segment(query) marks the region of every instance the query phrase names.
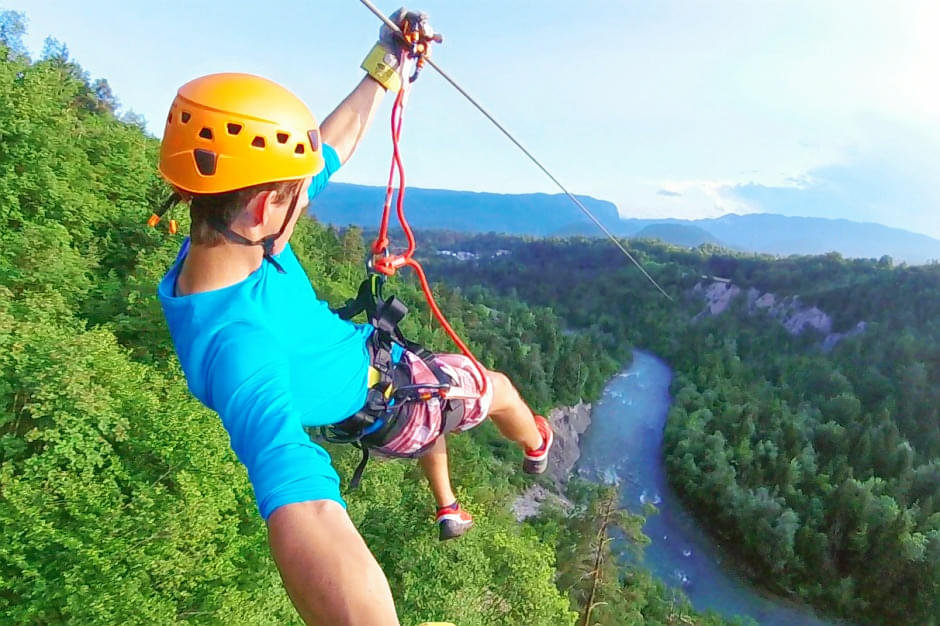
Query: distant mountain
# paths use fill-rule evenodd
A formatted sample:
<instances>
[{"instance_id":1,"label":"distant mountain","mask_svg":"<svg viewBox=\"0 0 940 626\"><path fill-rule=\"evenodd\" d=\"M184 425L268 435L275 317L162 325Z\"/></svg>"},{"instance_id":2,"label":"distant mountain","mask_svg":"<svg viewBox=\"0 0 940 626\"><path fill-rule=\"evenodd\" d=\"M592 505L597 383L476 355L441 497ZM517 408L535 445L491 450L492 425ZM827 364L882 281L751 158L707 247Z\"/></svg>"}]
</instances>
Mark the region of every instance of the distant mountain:
<instances>
[{"instance_id":1,"label":"distant mountain","mask_svg":"<svg viewBox=\"0 0 940 626\"><path fill-rule=\"evenodd\" d=\"M476 232L498 232L510 234L547 236L569 224L581 221L589 225L589 221L566 196L559 194L503 194L412 188L407 188L406 193L407 218L412 227L420 229L439 229ZM323 222L344 226L351 224L367 227L379 225L386 188L337 183L332 183L316 198L309 211ZM578 196L579 200L605 224L613 224L619 220L617 209L613 203L585 196Z\"/></svg>"},{"instance_id":2,"label":"distant mountain","mask_svg":"<svg viewBox=\"0 0 940 626\"><path fill-rule=\"evenodd\" d=\"M887 254L897 261L918 264L940 259L940 240L908 231L876 224L822 218L792 217L770 214L729 215L700 220L620 218L614 204L587 196L577 196L612 233L622 237L648 237L683 246L693 247L707 243L738 250L782 255L839 253L847 257L878 258ZM594 224L563 194L503 194L409 188L406 195L407 216L412 226L419 229L441 229L468 232L494 232L519 235L550 236L603 236ZM378 226L385 192L384 188L337 183L327 187L311 206L310 212L323 222L344 226L354 224L368 228Z\"/></svg>"},{"instance_id":3,"label":"distant mountain","mask_svg":"<svg viewBox=\"0 0 940 626\"><path fill-rule=\"evenodd\" d=\"M727 247L736 247L725 244L705 229L695 225L679 223L656 223L644 227L634 233L631 237L638 238L656 239L677 245L689 247L695 247L705 244L712 244Z\"/></svg>"},{"instance_id":4,"label":"distant mountain","mask_svg":"<svg viewBox=\"0 0 940 626\"><path fill-rule=\"evenodd\" d=\"M662 222L655 220L624 219L619 217L615 220L608 221L601 220L609 230L616 235L623 237L631 237L644 228L653 224ZM591 237L598 236L605 236L599 230L595 224L586 219L582 222L566 224L549 235L556 237L585 236Z\"/></svg>"},{"instance_id":5,"label":"distant mountain","mask_svg":"<svg viewBox=\"0 0 940 626\"><path fill-rule=\"evenodd\" d=\"M718 218L699 220L694 222L723 241L742 249L782 255L797 254L819 254L835 251L847 257L879 257L885 255L914 264L921 264L933 260L940 260L940 241L925 235L873 223L863 223L846 220L802 217L790 217L772 214L729 214Z\"/></svg>"}]
</instances>

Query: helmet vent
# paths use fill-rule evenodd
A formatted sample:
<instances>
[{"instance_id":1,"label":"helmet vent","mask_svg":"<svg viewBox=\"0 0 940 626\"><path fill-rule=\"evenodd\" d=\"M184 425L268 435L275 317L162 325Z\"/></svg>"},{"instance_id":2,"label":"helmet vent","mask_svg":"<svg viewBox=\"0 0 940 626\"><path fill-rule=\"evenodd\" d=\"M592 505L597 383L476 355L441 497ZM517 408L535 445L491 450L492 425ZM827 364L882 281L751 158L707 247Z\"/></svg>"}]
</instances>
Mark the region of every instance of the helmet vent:
<instances>
[{"instance_id":1,"label":"helmet vent","mask_svg":"<svg viewBox=\"0 0 940 626\"><path fill-rule=\"evenodd\" d=\"M305 149L304 144L300 143L298 143L295 148L294 153L297 154L303 154L305 153Z\"/></svg>"},{"instance_id":2,"label":"helmet vent","mask_svg":"<svg viewBox=\"0 0 940 626\"><path fill-rule=\"evenodd\" d=\"M320 141L319 140L319 134L318 130L309 130L307 133L310 143L312 151L316 152L319 148Z\"/></svg>"},{"instance_id":3,"label":"helmet vent","mask_svg":"<svg viewBox=\"0 0 940 626\"><path fill-rule=\"evenodd\" d=\"M191 117L191 113L183 111L181 115L181 120L183 124L188 123Z\"/></svg>"},{"instance_id":4,"label":"helmet vent","mask_svg":"<svg viewBox=\"0 0 940 626\"><path fill-rule=\"evenodd\" d=\"M265 142L264 138L260 136L256 136L251 143L252 146L258 148L265 148Z\"/></svg>"},{"instance_id":5,"label":"helmet vent","mask_svg":"<svg viewBox=\"0 0 940 626\"><path fill-rule=\"evenodd\" d=\"M227 132L231 135L238 135L242 129L242 125L235 123L227 123Z\"/></svg>"},{"instance_id":6,"label":"helmet vent","mask_svg":"<svg viewBox=\"0 0 940 626\"><path fill-rule=\"evenodd\" d=\"M170 112L167 117L167 124L171 124L172 122L172 112Z\"/></svg>"},{"instance_id":7,"label":"helmet vent","mask_svg":"<svg viewBox=\"0 0 940 626\"><path fill-rule=\"evenodd\" d=\"M276 135L276 136L278 143L283 144L287 142L289 138L289 133L279 132Z\"/></svg>"},{"instance_id":8,"label":"helmet vent","mask_svg":"<svg viewBox=\"0 0 940 626\"><path fill-rule=\"evenodd\" d=\"M214 175L216 171L217 157L216 153L211 151L197 148L193 150L197 168L200 173L205 176L209 176Z\"/></svg>"},{"instance_id":9,"label":"helmet vent","mask_svg":"<svg viewBox=\"0 0 940 626\"><path fill-rule=\"evenodd\" d=\"M202 138L210 140L213 139L213 134L211 128L205 127L200 130L199 135Z\"/></svg>"}]
</instances>

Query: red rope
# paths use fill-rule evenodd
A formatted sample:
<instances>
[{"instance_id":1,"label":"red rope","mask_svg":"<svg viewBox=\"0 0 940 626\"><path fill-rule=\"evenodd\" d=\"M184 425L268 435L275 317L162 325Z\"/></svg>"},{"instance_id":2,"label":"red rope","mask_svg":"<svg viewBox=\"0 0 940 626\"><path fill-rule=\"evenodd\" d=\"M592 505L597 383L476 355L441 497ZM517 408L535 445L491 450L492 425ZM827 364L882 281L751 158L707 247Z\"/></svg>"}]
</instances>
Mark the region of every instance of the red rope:
<instances>
[{"instance_id":1,"label":"red rope","mask_svg":"<svg viewBox=\"0 0 940 626\"><path fill-rule=\"evenodd\" d=\"M488 390L488 379L485 369L453 329L436 303L422 266L413 257L416 247L415 238L404 214L404 200L406 187L404 169L399 145L402 127L408 81L406 76L394 102L391 115L391 131L393 152L379 232L372 246L372 253L378 257L374 261L374 268L385 275L393 275L396 270L404 266L410 266L416 274L431 311L443 329L461 352L471 360L481 377L482 383L481 397L485 396ZM398 174L398 185L396 201L396 212L409 246L403 255L388 255L388 226L392 197L395 190L393 186L396 170ZM402 68L406 59L402 58Z\"/></svg>"},{"instance_id":2,"label":"red rope","mask_svg":"<svg viewBox=\"0 0 940 626\"><path fill-rule=\"evenodd\" d=\"M393 157L388 178L385 198L379 232L372 246L373 255L385 254L389 244L388 235L388 225L392 198L394 190L394 177L397 165L400 161L398 142L401 129L401 112L405 91L404 86L398 93L393 106L391 118L391 131L393 146ZM401 187L401 178L398 186Z\"/></svg>"}]
</instances>

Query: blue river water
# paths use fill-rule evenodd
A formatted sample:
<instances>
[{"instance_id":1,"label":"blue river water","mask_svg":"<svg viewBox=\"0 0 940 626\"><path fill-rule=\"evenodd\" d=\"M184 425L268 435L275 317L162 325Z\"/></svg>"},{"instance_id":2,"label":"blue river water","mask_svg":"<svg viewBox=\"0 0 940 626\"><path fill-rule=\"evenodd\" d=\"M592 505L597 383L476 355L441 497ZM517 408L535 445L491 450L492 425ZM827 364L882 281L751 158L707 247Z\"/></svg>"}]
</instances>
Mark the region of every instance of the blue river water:
<instances>
[{"instance_id":1,"label":"blue river water","mask_svg":"<svg viewBox=\"0 0 940 626\"><path fill-rule=\"evenodd\" d=\"M639 513L647 502L654 504L659 512L648 518L643 532L652 540L645 550L644 565L668 584L683 589L697 610L713 610L726 616L743 615L769 626L820 625L832 623L817 616L807 607L767 595L759 591L738 573L724 566L719 549L685 509L667 483L662 454L663 431L671 400L669 393L672 372L666 363L649 353L635 350L633 364L609 382L592 412L592 423L581 439L581 459L578 472L591 481L619 484L623 506Z\"/></svg>"}]
</instances>

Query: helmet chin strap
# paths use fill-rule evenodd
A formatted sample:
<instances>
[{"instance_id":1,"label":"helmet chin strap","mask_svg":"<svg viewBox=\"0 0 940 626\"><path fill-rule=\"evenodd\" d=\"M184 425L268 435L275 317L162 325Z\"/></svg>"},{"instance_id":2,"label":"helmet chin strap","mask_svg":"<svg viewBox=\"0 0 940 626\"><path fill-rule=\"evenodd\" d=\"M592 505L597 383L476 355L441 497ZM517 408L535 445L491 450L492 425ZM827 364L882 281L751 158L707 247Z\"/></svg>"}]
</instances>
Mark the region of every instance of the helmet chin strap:
<instances>
[{"instance_id":1,"label":"helmet chin strap","mask_svg":"<svg viewBox=\"0 0 940 626\"><path fill-rule=\"evenodd\" d=\"M237 244L251 246L261 246L264 254L263 258L272 264L280 274L286 273L282 266L273 258L275 241L283 235L295 211L302 190L298 190L293 197L283 222L277 233L271 234L256 240L251 240L231 230L231 228L215 215L209 217L209 224L230 241Z\"/></svg>"}]
</instances>

